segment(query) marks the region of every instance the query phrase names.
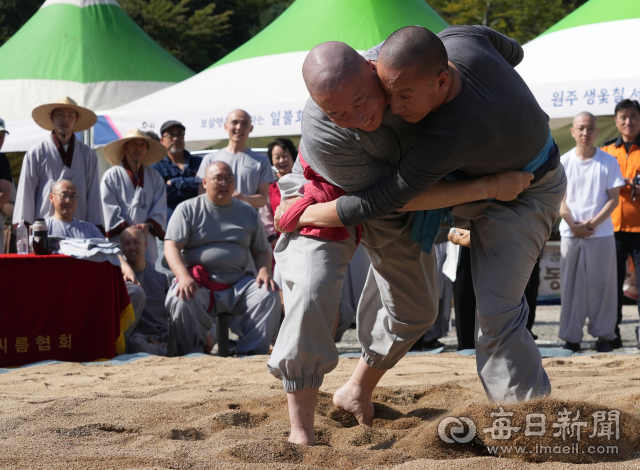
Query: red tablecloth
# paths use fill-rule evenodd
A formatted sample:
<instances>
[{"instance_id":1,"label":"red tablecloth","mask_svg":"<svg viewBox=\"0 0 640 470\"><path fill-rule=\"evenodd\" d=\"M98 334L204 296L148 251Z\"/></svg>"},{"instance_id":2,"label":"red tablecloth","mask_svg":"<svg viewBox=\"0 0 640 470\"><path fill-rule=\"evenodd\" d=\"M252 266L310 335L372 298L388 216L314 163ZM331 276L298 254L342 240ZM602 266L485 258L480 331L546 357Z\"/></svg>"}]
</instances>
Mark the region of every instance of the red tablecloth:
<instances>
[{"instance_id":1,"label":"red tablecloth","mask_svg":"<svg viewBox=\"0 0 640 470\"><path fill-rule=\"evenodd\" d=\"M79 361L89 361L116 356L116 343L121 354L123 347L120 320L133 312L120 269L108 262L94 262L61 255L42 256L30 255L0 255L0 367L23 365L44 360Z\"/></svg>"}]
</instances>

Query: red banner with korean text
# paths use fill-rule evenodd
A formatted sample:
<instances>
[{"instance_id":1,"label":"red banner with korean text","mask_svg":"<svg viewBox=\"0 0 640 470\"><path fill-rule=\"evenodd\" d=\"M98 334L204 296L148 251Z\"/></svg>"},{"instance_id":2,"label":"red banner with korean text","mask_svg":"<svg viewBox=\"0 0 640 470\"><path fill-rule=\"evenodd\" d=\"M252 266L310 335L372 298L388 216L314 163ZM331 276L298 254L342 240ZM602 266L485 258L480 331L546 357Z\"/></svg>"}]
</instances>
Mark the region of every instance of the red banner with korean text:
<instances>
[{"instance_id":1,"label":"red banner with korean text","mask_svg":"<svg viewBox=\"0 0 640 470\"><path fill-rule=\"evenodd\" d=\"M121 314L124 326L129 324L133 312L120 269L108 262L96 262L76 259L61 255L42 256L30 255L0 255L0 367L18 366L45 360L76 361L90 361L115 357L118 343L119 354L123 352L123 340L121 330Z\"/></svg>"}]
</instances>

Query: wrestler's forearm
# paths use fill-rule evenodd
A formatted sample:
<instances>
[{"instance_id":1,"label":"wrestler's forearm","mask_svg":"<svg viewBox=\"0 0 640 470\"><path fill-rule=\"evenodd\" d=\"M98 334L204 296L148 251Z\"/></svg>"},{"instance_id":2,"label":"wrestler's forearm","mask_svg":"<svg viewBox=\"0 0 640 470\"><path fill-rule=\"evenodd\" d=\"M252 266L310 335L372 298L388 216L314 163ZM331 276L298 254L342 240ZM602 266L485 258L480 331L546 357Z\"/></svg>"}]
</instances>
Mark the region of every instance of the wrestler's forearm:
<instances>
[{"instance_id":1,"label":"wrestler's forearm","mask_svg":"<svg viewBox=\"0 0 640 470\"><path fill-rule=\"evenodd\" d=\"M344 226L340 220L337 210L337 199L331 202L314 204L308 207L301 216L298 223L298 226L335 227L342 227Z\"/></svg>"},{"instance_id":2,"label":"wrestler's forearm","mask_svg":"<svg viewBox=\"0 0 640 470\"><path fill-rule=\"evenodd\" d=\"M401 210L406 211L429 210L442 208L488 198L487 185L483 177L478 179L459 181L448 181L442 180L406 204Z\"/></svg>"}]
</instances>

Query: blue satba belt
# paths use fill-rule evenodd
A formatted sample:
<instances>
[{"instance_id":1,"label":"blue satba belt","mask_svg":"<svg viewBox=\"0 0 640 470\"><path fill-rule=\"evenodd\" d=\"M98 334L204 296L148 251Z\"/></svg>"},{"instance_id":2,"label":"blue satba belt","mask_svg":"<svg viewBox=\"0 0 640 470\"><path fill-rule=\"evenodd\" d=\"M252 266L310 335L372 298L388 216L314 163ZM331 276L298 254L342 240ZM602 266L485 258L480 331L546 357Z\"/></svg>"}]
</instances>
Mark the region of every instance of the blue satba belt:
<instances>
[{"instance_id":1,"label":"blue satba belt","mask_svg":"<svg viewBox=\"0 0 640 470\"><path fill-rule=\"evenodd\" d=\"M449 208L442 208L442 209L415 211L412 224L411 239L422 246L422 251L428 254L430 253L434 243L440 232L442 223L447 223L452 227L454 218ZM547 172L556 168L559 164L559 150L553 139L549 129L549 135L544 147L521 171L527 171L534 174L534 178L531 182L531 184L538 182ZM457 180L462 179L459 172L455 175L448 175L443 179L448 180Z\"/></svg>"}]
</instances>

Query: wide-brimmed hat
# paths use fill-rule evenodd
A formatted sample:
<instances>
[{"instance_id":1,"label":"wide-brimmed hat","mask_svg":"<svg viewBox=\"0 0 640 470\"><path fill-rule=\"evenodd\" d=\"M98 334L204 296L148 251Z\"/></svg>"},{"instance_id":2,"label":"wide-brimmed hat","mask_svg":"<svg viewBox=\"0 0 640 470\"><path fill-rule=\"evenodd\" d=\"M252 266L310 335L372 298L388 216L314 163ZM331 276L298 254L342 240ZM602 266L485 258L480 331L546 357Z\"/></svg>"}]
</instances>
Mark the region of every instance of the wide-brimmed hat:
<instances>
[{"instance_id":1,"label":"wide-brimmed hat","mask_svg":"<svg viewBox=\"0 0 640 470\"><path fill-rule=\"evenodd\" d=\"M135 139L144 139L148 144L148 150L143 161L144 165L150 165L161 160L167 153L167 148L157 141L139 129L135 128L128 131L123 138L106 145L103 153L106 160L112 165L118 165L124 159L125 153L123 148L126 143Z\"/></svg>"},{"instance_id":2,"label":"wide-brimmed hat","mask_svg":"<svg viewBox=\"0 0 640 470\"><path fill-rule=\"evenodd\" d=\"M32 112L32 116L35 122L41 127L50 131L54 131L54 126L51 117L52 113L55 109L64 108L72 109L76 111L78 118L72 131L79 132L89 129L97 122L97 117L95 113L88 109L77 105L75 101L68 97L63 97L55 102L42 105L35 108Z\"/></svg>"}]
</instances>

